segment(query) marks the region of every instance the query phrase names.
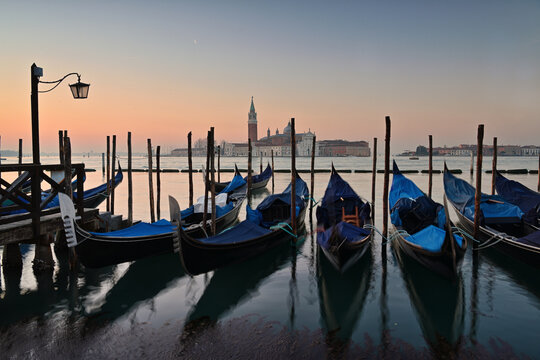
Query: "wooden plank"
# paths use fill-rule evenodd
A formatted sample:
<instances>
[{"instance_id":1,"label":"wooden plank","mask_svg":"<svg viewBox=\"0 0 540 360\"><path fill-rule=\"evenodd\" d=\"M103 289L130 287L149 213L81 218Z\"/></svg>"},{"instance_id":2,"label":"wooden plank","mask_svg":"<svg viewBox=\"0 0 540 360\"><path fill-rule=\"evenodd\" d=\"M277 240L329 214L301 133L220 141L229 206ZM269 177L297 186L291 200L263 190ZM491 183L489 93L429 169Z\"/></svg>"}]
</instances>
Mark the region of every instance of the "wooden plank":
<instances>
[{"instance_id":1,"label":"wooden plank","mask_svg":"<svg viewBox=\"0 0 540 360\"><path fill-rule=\"evenodd\" d=\"M32 219L27 219L16 222L0 225L0 245L25 242L33 243ZM63 221L60 213L56 213L54 214L45 215L40 218L39 231L41 235L49 234L63 229ZM97 227L99 222L95 219L99 212L99 209L85 209L85 214L84 218L87 219L84 226Z\"/></svg>"}]
</instances>

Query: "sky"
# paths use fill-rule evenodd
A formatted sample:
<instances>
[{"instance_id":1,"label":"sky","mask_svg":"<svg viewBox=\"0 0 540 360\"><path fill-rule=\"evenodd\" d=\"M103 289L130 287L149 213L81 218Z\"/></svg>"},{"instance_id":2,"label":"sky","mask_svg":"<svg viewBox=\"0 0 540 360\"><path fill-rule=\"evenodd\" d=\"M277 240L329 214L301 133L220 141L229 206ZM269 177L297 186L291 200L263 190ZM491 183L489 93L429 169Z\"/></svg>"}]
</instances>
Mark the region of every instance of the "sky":
<instances>
[{"instance_id":1,"label":"sky","mask_svg":"<svg viewBox=\"0 0 540 360\"><path fill-rule=\"evenodd\" d=\"M258 134L265 137L267 128L283 130L291 116L295 118L297 131L313 130L319 139L371 140L384 138L384 116L392 117L392 153L427 144L429 134L433 135L434 146L475 143L477 124L485 124L486 143L497 135L499 144L540 144L540 1L524 0L508 1L246 1L10 1L0 0L0 133L3 149L17 149L18 138L23 138L25 152L31 152L30 67L33 62L44 69L43 81L57 80L69 72L81 73L81 81L91 83L88 100L73 100L67 84L77 81L72 76L52 92L39 95L40 136L42 152L56 152L58 129L68 129L74 152L104 151L106 135L117 134L119 151L124 151L127 131L132 131L134 151L145 151L147 137L165 150L187 145L187 132L192 131L194 139L203 138L211 125L215 127L216 139L237 142L247 141L247 122L251 95L258 115Z\"/></svg>"}]
</instances>

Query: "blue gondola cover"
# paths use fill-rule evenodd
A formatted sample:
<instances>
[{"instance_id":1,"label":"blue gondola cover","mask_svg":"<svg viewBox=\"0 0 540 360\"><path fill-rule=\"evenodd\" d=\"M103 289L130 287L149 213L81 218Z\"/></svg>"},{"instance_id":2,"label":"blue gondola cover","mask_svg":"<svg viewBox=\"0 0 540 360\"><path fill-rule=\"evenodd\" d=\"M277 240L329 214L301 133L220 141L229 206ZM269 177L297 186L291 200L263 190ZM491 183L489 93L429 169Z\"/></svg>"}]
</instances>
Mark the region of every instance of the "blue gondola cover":
<instances>
[{"instance_id":1,"label":"blue gondola cover","mask_svg":"<svg viewBox=\"0 0 540 360\"><path fill-rule=\"evenodd\" d=\"M355 212L355 207L358 207L359 211L359 217L365 221L370 218L370 207L365 203L361 199L352 188L336 171L332 171L332 173L320 206L316 209L317 223L324 224L324 228L327 229L341 221L342 217L342 208L344 208L346 214L351 214Z\"/></svg>"},{"instance_id":2,"label":"blue gondola cover","mask_svg":"<svg viewBox=\"0 0 540 360\"><path fill-rule=\"evenodd\" d=\"M370 234L370 230L358 227L352 224L343 221L339 221L336 225L332 226L324 231L318 233L317 241L324 249L329 249L330 245L330 240L335 230L338 233L340 238L344 239L345 241L352 242L365 238L366 236Z\"/></svg>"},{"instance_id":3,"label":"blue gondola cover","mask_svg":"<svg viewBox=\"0 0 540 360\"><path fill-rule=\"evenodd\" d=\"M273 231L257 225L250 221L245 220L232 228L224 231L221 233L212 237L199 239L202 242L209 244L226 244L237 243L245 241L268 234Z\"/></svg>"},{"instance_id":4,"label":"blue gondola cover","mask_svg":"<svg viewBox=\"0 0 540 360\"><path fill-rule=\"evenodd\" d=\"M495 185L497 193L507 201L519 207L524 213L524 221L534 225L538 225L538 218L540 214L540 193L533 191L520 183L506 178L497 172Z\"/></svg>"},{"instance_id":5,"label":"blue gondola cover","mask_svg":"<svg viewBox=\"0 0 540 360\"><path fill-rule=\"evenodd\" d=\"M482 212L481 217L484 224L497 223L520 223L523 216L523 213L519 207L508 202L500 196L496 195L488 195L482 193L481 198L480 207ZM446 170L444 176L444 182L445 192L449 199L455 204L459 211L469 219L474 221L474 212L475 188L463 180L456 177Z\"/></svg>"},{"instance_id":6,"label":"blue gondola cover","mask_svg":"<svg viewBox=\"0 0 540 360\"><path fill-rule=\"evenodd\" d=\"M272 169L270 165L268 164L264 171L262 173L252 176L252 183L256 183L267 180L268 179L272 176ZM246 177L243 179L247 181L247 177Z\"/></svg>"},{"instance_id":7,"label":"blue gondola cover","mask_svg":"<svg viewBox=\"0 0 540 360\"><path fill-rule=\"evenodd\" d=\"M238 174L237 173L229 183L220 193L229 193L237 189L246 184L246 182L244 178L242 178L242 176Z\"/></svg>"}]
</instances>

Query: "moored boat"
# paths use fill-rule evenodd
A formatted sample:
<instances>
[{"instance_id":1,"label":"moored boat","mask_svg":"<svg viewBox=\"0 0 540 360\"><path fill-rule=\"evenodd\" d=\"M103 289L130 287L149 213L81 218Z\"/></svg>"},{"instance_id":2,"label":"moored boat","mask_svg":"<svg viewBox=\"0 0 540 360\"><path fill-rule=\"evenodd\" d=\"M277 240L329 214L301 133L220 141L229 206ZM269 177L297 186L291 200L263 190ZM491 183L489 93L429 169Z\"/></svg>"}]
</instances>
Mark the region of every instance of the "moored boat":
<instances>
[{"instance_id":1,"label":"moored boat","mask_svg":"<svg viewBox=\"0 0 540 360\"><path fill-rule=\"evenodd\" d=\"M187 273L195 275L210 271L232 263L238 262L257 255L284 242L294 240L295 236L291 231L291 184L281 193L268 196L254 210L247 206L247 219L232 228L211 237L198 239L179 227L180 258ZM296 192L295 196L297 229L302 229L304 225L304 216L309 193L305 182L297 174L296 181ZM179 214L179 208L175 199L169 196L171 212L173 220Z\"/></svg>"},{"instance_id":2,"label":"moored boat","mask_svg":"<svg viewBox=\"0 0 540 360\"><path fill-rule=\"evenodd\" d=\"M391 210L391 221L394 227L397 246L407 255L431 270L449 279L455 276L468 244L467 239L459 235L454 231L446 209L443 205L435 202L424 193L409 179L402 174L394 160L393 167L393 178L389 196L389 203Z\"/></svg>"},{"instance_id":3,"label":"moored boat","mask_svg":"<svg viewBox=\"0 0 540 360\"><path fill-rule=\"evenodd\" d=\"M269 180L272 176L272 169L269 163L265 170L259 174L252 176L252 182L251 189L254 190L260 189L266 187ZM219 192L226 188L231 182L215 182L215 190ZM235 164L235 176L241 174ZM247 181L247 175L243 180Z\"/></svg>"},{"instance_id":4,"label":"moored boat","mask_svg":"<svg viewBox=\"0 0 540 360\"><path fill-rule=\"evenodd\" d=\"M508 202L502 196L481 194L480 210L481 209L478 239L483 247L492 247L504 254L511 256L536 267L540 267L540 231L534 226L523 221L523 212L519 207ZM463 180L456 177L450 173L445 164L444 179L444 186L446 195L453 207L459 219L459 225L468 233L472 234L474 230L474 214L475 188Z\"/></svg>"},{"instance_id":5,"label":"moored boat","mask_svg":"<svg viewBox=\"0 0 540 360\"><path fill-rule=\"evenodd\" d=\"M508 179L496 171L495 186L498 195L510 203L519 207L524 212L523 220L532 225L538 227L540 215L540 193L528 188L522 184L516 181Z\"/></svg>"},{"instance_id":6,"label":"moored boat","mask_svg":"<svg viewBox=\"0 0 540 360\"><path fill-rule=\"evenodd\" d=\"M174 251L173 240L176 235L177 226L164 219L151 223L141 222L124 229L104 233L90 232L83 229L76 223L73 202L64 194L59 194L60 204L68 246L74 247L82 264L91 268L100 267L135 260L153 255L164 253L170 253ZM223 206L216 205L216 228L220 231L229 227L236 221L242 204L245 198L245 185L229 193L223 193L226 200ZM203 224L203 214L198 210L202 208L201 204L196 204L182 211L183 215L182 227L186 234L195 237L205 237L210 231L210 220Z\"/></svg>"},{"instance_id":7,"label":"moored boat","mask_svg":"<svg viewBox=\"0 0 540 360\"><path fill-rule=\"evenodd\" d=\"M372 231L363 227L372 224L370 204L361 199L352 188L338 173L333 166L329 182L320 206L316 209L317 223L317 241L326 256L336 269L343 272L349 268L365 254L370 245Z\"/></svg>"}]
</instances>

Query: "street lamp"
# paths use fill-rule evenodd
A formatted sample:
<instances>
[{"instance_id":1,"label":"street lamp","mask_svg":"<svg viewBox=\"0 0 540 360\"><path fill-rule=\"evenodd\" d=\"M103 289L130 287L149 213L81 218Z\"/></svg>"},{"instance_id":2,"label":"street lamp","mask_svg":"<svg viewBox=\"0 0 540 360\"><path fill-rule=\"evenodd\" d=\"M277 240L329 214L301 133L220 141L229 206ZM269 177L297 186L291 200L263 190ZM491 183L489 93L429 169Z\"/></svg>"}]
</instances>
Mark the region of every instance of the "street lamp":
<instances>
[{"instance_id":1,"label":"street lamp","mask_svg":"<svg viewBox=\"0 0 540 360\"><path fill-rule=\"evenodd\" d=\"M32 138L33 160L34 164L40 164L39 135L39 126L38 103L38 93L42 93L49 92L55 89L63 80L72 75L77 75L78 79L77 83L71 84L69 85L73 96L76 99L87 99L90 84L82 83L80 80L80 74L74 72L66 75L60 79L55 81L40 81L39 78L43 76L43 69L39 67L34 63L31 67L31 106L32 128ZM54 84L53 88L41 91L38 90L38 83L50 84Z\"/></svg>"}]
</instances>

